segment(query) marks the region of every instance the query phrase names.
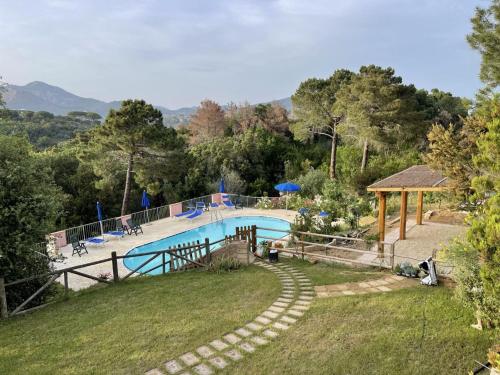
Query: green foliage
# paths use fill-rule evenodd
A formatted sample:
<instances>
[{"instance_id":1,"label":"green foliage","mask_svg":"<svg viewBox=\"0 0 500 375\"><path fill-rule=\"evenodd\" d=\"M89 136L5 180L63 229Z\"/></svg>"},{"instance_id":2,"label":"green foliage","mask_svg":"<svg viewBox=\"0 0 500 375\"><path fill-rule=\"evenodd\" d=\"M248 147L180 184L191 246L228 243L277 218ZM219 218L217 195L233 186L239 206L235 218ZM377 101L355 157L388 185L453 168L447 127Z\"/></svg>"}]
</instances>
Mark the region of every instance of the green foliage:
<instances>
[{"instance_id":1,"label":"green foliage","mask_svg":"<svg viewBox=\"0 0 500 375\"><path fill-rule=\"evenodd\" d=\"M65 198L58 187L54 183L52 172L44 160L34 153L27 141L16 137L0 136L0 274L5 278L7 282L50 271L48 259L36 254L33 250L34 245L45 240L45 235L54 229L54 225L62 208L61 203ZM40 278L8 289L7 298L8 305L10 309L18 305L46 282L48 278ZM44 301L51 292L48 290L34 299L33 304L38 304Z\"/></svg>"},{"instance_id":2,"label":"green foliage","mask_svg":"<svg viewBox=\"0 0 500 375\"><path fill-rule=\"evenodd\" d=\"M161 112L142 100L125 100L118 111L111 110L103 125L93 132L91 145L94 152L90 159L94 161L94 173L101 177L100 189L109 184L114 185L117 179L110 178L126 168L124 191L121 212L122 216L128 212L131 191L133 182L132 174L134 173L135 182L146 187L151 194L156 195L161 191L162 185L170 186L173 181L178 180L185 169L185 159L183 153L184 143L173 128L164 128ZM115 172L110 171L111 167Z\"/></svg>"},{"instance_id":3,"label":"green foliage","mask_svg":"<svg viewBox=\"0 0 500 375\"><path fill-rule=\"evenodd\" d=\"M500 238L500 172L500 122L499 117L500 101L495 100L490 103L491 115L484 126L486 131L477 138L477 151L472 156L473 162L479 174L474 177L471 184L474 194L471 198L477 208L469 217L470 228L467 233L466 242L459 242L447 249L447 256L456 266L454 274L458 283L457 294L465 304L472 305L477 309L478 319L489 326L500 326L498 313L500 309L500 252L499 248Z\"/></svg>"},{"instance_id":4,"label":"green foliage","mask_svg":"<svg viewBox=\"0 0 500 375\"><path fill-rule=\"evenodd\" d=\"M295 182L300 185L301 189L299 193L302 197L312 198L321 193L324 184L328 177L324 171L315 169L311 169L306 173L298 177Z\"/></svg>"},{"instance_id":5,"label":"green foliage","mask_svg":"<svg viewBox=\"0 0 500 375\"><path fill-rule=\"evenodd\" d=\"M66 116L55 116L47 112L20 111L16 110L0 109L0 134L24 136L38 149L45 149L67 140L74 138L77 134L93 128L100 124L100 116L96 114L84 112L70 113Z\"/></svg>"},{"instance_id":6,"label":"green foliage","mask_svg":"<svg viewBox=\"0 0 500 375\"><path fill-rule=\"evenodd\" d=\"M482 59L481 63L480 78L489 88L493 89L497 87L500 82L500 68L499 64L500 58L500 0L492 0L491 5L487 8L483 8L477 7L475 14L471 20L472 24L472 32L466 37L471 47L479 51Z\"/></svg>"},{"instance_id":7,"label":"green foliage","mask_svg":"<svg viewBox=\"0 0 500 375\"><path fill-rule=\"evenodd\" d=\"M217 257L214 261L209 264L208 270L219 274L225 272L229 272L237 270L241 268L242 266L241 262L237 259L223 254L219 257Z\"/></svg>"}]
</instances>

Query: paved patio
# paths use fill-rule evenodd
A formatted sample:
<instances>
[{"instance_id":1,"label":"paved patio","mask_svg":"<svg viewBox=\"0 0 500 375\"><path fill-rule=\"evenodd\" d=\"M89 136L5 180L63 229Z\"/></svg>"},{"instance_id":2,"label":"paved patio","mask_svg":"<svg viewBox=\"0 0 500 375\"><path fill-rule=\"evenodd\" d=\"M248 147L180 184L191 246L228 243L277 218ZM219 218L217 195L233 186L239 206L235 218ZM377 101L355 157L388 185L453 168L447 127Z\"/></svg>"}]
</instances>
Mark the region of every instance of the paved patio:
<instances>
[{"instance_id":1,"label":"paved patio","mask_svg":"<svg viewBox=\"0 0 500 375\"><path fill-rule=\"evenodd\" d=\"M133 248L154 241L210 223L211 219L210 214L206 213L191 221L186 219L176 218L167 218L143 225L144 234L134 235L126 235L122 238L107 237L108 241L102 245L87 245L89 254L83 254L80 258L78 255L72 256L72 248L69 244L59 250L67 259L62 263L55 263L57 269L66 268L111 257L111 252L114 251L119 255L123 255ZM221 210L223 218L242 216L266 216L279 218L292 222L296 214L296 211L276 209L271 210L259 209L245 208L236 210L228 209ZM96 281L72 274L68 274L69 287L74 290L78 290L93 285ZM111 273L111 262L107 262L79 269L80 271L94 276L104 273ZM120 276L126 275L129 271L120 259L118 263L118 269ZM62 276L58 281L62 282Z\"/></svg>"}]
</instances>

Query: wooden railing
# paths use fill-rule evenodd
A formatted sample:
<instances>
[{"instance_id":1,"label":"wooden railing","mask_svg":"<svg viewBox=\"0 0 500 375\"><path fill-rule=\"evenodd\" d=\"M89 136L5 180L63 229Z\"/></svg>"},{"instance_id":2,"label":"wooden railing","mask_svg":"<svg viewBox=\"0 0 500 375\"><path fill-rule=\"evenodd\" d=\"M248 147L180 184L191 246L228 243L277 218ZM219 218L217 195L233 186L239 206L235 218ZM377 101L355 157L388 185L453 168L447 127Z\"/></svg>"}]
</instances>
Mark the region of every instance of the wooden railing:
<instances>
[{"instance_id":1,"label":"wooden railing","mask_svg":"<svg viewBox=\"0 0 500 375\"><path fill-rule=\"evenodd\" d=\"M100 283L111 284L124 280L135 274L144 275L161 268L163 275L167 272L168 265L168 272L176 272L194 268L206 267L210 264L212 256L210 247L225 240L224 239L210 243L207 237L203 243L197 242L179 244L177 247L173 247L163 250L135 254L117 255L116 252L112 252L110 257L103 259L79 265L60 269L47 273L36 275L6 283L3 277L0 277L0 318L6 318L24 313L41 308L49 304L49 303L44 304L30 308L26 308L31 302L59 278L63 276L64 293L67 297L70 288L68 275L71 274L90 279ZM32 281L37 279L46 279L47 281L30 296L15 308L12 312L8 312L7 305L7 289L26 282ZM145 256L149 258L123 276L119 277L118 260ZM111 273L112 277L110 279L91 275L81 270L91 266L109 262L111 265ZM159 263L149 268L145 269L148 264L152 263L156 259L161 259Z\"/></svg>"}]
</instances>

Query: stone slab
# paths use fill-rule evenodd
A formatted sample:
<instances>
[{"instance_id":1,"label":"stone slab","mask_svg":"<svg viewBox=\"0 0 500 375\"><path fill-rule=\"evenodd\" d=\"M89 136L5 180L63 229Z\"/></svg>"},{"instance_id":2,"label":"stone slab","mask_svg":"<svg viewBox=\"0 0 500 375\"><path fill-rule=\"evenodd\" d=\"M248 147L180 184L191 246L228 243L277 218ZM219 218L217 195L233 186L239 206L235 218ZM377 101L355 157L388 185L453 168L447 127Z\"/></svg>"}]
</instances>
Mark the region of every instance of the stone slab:
<instances>
[{"instance_id":1,"label":"stone slab","mask_svg":"<svg viewBox=\"0 0 500 375\"><path fill-rule=\"evenodd\" d=\"M199 364L193 368L194 372L199 375L209 375L213 374L213 370L208 366L205 364Z\"/></svg>"},{"instance_id":2,"label":"stone slab","mask_svg":"<svg viewBox=\"0 0 500 375\"><path fill-rule=\"evenodd\" d=\"M235 329L235 333L242 337L246 337L251 336L252 333L246 329L244 328L240 328L236 330Z\"/></svg>"},{"instance_id":3,"label":"stone slab","mask_svg":"<svg viewBox=\"0 0 500 375\"><path fill-rule=\"evenodd\" d=\"M175 374L179 373L183 369L182 365L175 360L172 360L165 363L164 366L169 374Z\"/></svg>"},{"instance_id":4,"label":"stone slab","mask_svg":"<svg viewBox=\"0 0 500 375\"><path fill-rule=\"evenodd\" d=\"M204 358L207 358L213 355L215 353L207 346L201 346L196 349L196 351L197 353Z\"/></svg>"},{"instance_id":5,"label":"stone slab","mask_svg":"<svg viewBox=\"0 0 500 375\"><path fill-rule=\"evenodd\" d=\"M268 329L264 331L263 330L263 334L268 337L273 338L274 338L278 336L278 332L277 334L276 332L269 329Z\"/></svg>"},{"instance_id":6,"label":"stone slab","mask_svg":"<svg viewBox=\"0 0 500 375\"><path fill-rule=\"evenodd\" d=\"M217 339L211 342L210 341L210 345L216 349L216 350L220 351L226 349L229 345L222 341Z\"/></svg>"},{"instance_id":7,"label":"stone slab","mask_svg":"<svg viewBox=\"0 0 500 375\"><path fill-rule=\"evenodd\" d=\"M233 361L237 361L243 358L243 356L239 351L235 349L232 349L225 352L224 353L227 357L231 358Z\"/></svg>"},{"instance_id":8,"label":"stone slab","mask_svg":"<svg viewBox=\"0 0 500 375\"><path fill-rule=\"evenodd\" d=\"M241 341L241 338L238 336L232 333L225 335L223 338L228 342L231 344L235 344Z\"/></svg>"},{"instance_id":9,"label":"stone slab","mask_svg":"<svg viewBox=\"0 0 500 375\"><path fill-rule=\"evenodd\" d=\"M199 363L200 361L200 359L190 352L184 354L179 357L181 361L185 363L188 366L192 366Z\"/></svg>"},{"instance_id":10,"label":"stone slab","mask_svg":"<svg viewBox=\"0 0 500 375\"><path fill-rule=\"evenodd\" d=\"M228 364L223 358L219 357L213 357L215 358L211 358L209 361L213 366L219 369L221 369L225 368Z\"/></svg>"}]
</instances>

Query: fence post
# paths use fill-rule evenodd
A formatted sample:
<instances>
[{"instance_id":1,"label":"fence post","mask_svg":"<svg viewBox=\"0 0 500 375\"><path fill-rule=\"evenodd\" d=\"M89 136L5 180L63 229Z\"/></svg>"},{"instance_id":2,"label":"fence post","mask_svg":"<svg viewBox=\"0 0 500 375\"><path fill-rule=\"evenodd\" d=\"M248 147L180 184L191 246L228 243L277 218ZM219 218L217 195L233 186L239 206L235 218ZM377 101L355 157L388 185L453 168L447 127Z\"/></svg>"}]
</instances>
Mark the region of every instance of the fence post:
<instances>
[{"instance_id":1,"label":"fence post","mask_svg":"<svg viewBox=\"0 0 500 375\"><path fill-rule=\"evenodd\" d=\"M249 240L247 240L247 265L251 264L250 263L250 258L251 244Z\"/></svg>"},{"instance_id":2,"label":"fence post","mask_svg":"<svg viewBox=\"0 0 500 375\"><path fill-rule=\"evenodd\" d=\"M390 250L390 262L391 270L394 270L394 266L395 250L395 243L391 243Z\"/></svg>"},{"instance_id":3,"label":"fence post","mask_svg":"<svg viewBox=\"0 0 500 375\"><path fill-rule=\"evenodd\" d=\"M205 242L206 256L206 260L207 264L210 264L211 262L210 243L208 238L205 238Z\"/></svg>"},{"instance_id":4,"label":"fence post","mask_svg":"<svg viewBox=\"0 0 500 375\"><path fill-rule=\"evenodd\" d=\"M69 290L68 274L69 273L65 271L64 274L64 293L65 297L67 297Z\"/></svg>"},{"instance_id":5,"label":"fence post","mask_svg":"<svg viewBox=\"0 0 500 375\"><path fill-rule=\"evenodd\" d=\"M111 254L112 260L112 264L113 280L114 282L118 282L119 281L118 266L117 260L117 256L115 251L114 250Z\"/></svg>"},{"instance_id":6,"label":"fence post","mask_svg":"<svg viewBox=\"0 0 500 375\"><path fill-rule=\"evenodd\" d=\"M257 237L256 233L257 227L256 225L252 225L251 230L251 244L252 252L255 253L257 249Z\"/></svg>"},{"instance_id":7,"label":"fence post","mask_svg":"<svg viewBox=\"0 0 500 375\"><path fill-rule=\"evenodd\" d=\"M305 249L303 239L304 241L304 236L302 233L300 239L301 243L302 259L303 261L304 259L304 251Z\"/></svg>"},{"instance_id":8,"label":"fence post","mask_svg":"<svg viewBox=\"0 0 500 375\"><path fill-rule=\"evenodd\" d=\"M7 303L5 285L4 278L0 276L0 319L7 319L8 317Z\"/></svg>"},{"instance_id":9,"label":"fence post","mask_svg":"<svg viewBox=\"0 0 500 375\"><path fill-rule=\"evenodd\" d=\"M166 272L165 265L166 267L166 259L165 252L163 252L162 255L162 274L165 274Z\"/></svg>"}]
</instances>

